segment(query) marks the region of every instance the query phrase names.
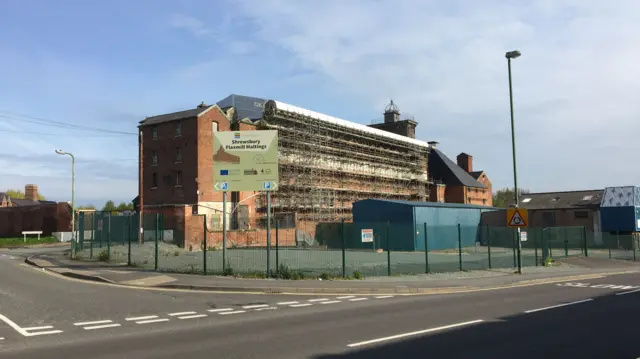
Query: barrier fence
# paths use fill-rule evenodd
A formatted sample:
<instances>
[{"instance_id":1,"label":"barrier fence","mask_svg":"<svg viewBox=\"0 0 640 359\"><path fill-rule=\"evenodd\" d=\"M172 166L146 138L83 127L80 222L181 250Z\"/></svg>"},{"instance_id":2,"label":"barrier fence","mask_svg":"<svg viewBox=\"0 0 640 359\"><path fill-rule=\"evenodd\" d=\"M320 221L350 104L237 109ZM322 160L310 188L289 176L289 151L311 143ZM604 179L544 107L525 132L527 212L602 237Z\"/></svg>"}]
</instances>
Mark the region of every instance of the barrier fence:
<instances>
[{"instance_id":1,"label":"barrier fence","mask_svg":"<svg viewBox=\"0 0 640 359\"><path fill-rule=\"evenodd\" d=\"M143 214L141 229L138 215L117 215L97 212L80 215L77 255L82 259L117 262L158 271L203 274L238 274L287 278L319 277L346 277L383 276L513 268L518 266L517 231L512 228L462 225L438 226L426 224L354 223L338 222L311 224L297 223L295 228L284 228L276 221L270 234L263 228L226 231L226 248L222 246L223 231L212 231L208 217L203 215L190 217L185 224L189 231L166 228L173 223L159 214ZM584 226L522 229L521 266L525 267L542 266L551 259L584 256L614 259L637 260L638 239L630 234L588 233Z\"/></svg>"}]
</instances>

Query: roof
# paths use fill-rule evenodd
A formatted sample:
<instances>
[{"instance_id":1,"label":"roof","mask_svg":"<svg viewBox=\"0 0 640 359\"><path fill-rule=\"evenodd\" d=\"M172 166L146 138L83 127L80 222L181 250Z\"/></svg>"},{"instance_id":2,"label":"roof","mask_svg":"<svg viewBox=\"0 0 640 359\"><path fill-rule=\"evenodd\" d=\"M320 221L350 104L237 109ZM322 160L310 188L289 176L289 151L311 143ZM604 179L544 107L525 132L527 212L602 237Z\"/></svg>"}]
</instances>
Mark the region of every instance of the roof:
<instances>
[{"instance_id":1,"label":"roof","mask_svg":"<svg viewBox=\"0 0 640 359\"><path fill-rule=\"evenodd\" d=\"M145 119L139 122L141 126L155 125L156 124L179 120L191 118L196 117L207 110L213 106L211 105L209 106L197 107L193 109L186 110L165 114L163 114L145 118Z\"/></svg>"},{"instance_id":2,"label":"roof","mask_svg":"<svg viewBox=\"0 0 640 359\"><path fill-rule=\"evenodd\" d=\"M480 176L485 172L483 171L471 171L473 172L469 172L469 173L473 178L477 180L478 178L479 180Z\"/></svg>"},{"instance_id":3,"label":"roof","mask_svg":"<svg viewBox=\"0 0 640 359\"><path fill-rule=\"evenodd\" d=\"M519 198L520 200L520 206L527 209L565 209L576 208L599 207L603 196L604 190L584 190L580 191L553 192L539 193L535 193L521 194Z\"/></svg>"},{"instance_id":4,"label":"roof","mask_svg":"<svg viewBox=\"0 0 640 359\"><path fill-rule=\"evenodd\" d=\"M264 110L264 106L267 100L260 98L233 94L217 102L217 105L221 108L226 109L224 108L234 107L236 111L237 117L240 120L247 118L252 121L256 121L262 118Z\"/></svg>"},{"instance_id":5,"label":"roof","mask_svg":"<svg viewBox=\"0 0 640 359\"><path fill-rule=\"evenodd\" d=\"M446 185L460 185L475 188L485 188L485 186L460 167L442 152L436 148L433 148L429 154L428 167L428 171L434 180L440 180Z\"/></svg>"},{"instance_id":6,"label":"roof","mask_svg":"<svg viewBox=\"0 0 640 359\"><path fill-rule=\"evenodd\" d=\"M414 207L427 207L450 208L474 208L486 210L489 209L500 210L504 210L504 208L490 207L478 205L455 203L428 202L412 201L396 200L378 199L372 198L374 199L367 199L354 202L355 203L369 201L383 202L397 204L402 205L406 205Z\"/></svg>"},{"instance_id":7,"label":"roof","mask_svg":"<svg viewBox=\"0 0 640 359\"><path fill-rule=\"evenodd\" d=\"M269 100L265 106L269 106L270 103L274 105L277 110L288 112L301 115L340 126L353 129L382 137L384 137L411 144L428 148L432 148L427 142L418 140L379 129L327 115L277 101Z\"/></svg>"},{"instance_id":8,"label":"roof","mask_svg":"<svg viewBox=\"0 0 640 359\"><path fill-rule=\"evenodd\" d=\"M632 186L618 186L616 187L606 187L604 191L603 198L601 204L602 207L619 207L636 206L640 206L640 187Z\"/></svg>"}]
</instances>

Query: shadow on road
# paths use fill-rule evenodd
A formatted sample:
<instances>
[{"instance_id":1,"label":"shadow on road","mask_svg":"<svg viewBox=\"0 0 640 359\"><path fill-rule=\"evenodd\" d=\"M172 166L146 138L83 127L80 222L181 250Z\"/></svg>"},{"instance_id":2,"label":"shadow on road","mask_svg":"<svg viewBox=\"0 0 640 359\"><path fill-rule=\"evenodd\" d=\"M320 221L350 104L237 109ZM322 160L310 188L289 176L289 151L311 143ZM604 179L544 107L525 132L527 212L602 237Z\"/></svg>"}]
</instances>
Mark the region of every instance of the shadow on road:
<instances>
[{"instance_id":1,"label":"shadow on road","mask_svg":"<svg viewBox=\"0 0 640 359\"><path fill-rule=\"evenodd\" d=\"M640 292L621 296L611 295L595 297L593 301L526 314L521 314L492 320L480 316L468 320L485 319L485 322L443 332L378 343L350 349L349 353L315 356L314 359L358 359L393 358L397 359L414 358L447 358L484 359L567 358L634 359L640 357L640 347L637 343L638 339L638 323L640 319ZM407 332L429 329L429 327L417 328L413 324ZM387 333L390 336L403 333ZM365 338L369 340L378 338Z\"/></svg>"}]
</instances>

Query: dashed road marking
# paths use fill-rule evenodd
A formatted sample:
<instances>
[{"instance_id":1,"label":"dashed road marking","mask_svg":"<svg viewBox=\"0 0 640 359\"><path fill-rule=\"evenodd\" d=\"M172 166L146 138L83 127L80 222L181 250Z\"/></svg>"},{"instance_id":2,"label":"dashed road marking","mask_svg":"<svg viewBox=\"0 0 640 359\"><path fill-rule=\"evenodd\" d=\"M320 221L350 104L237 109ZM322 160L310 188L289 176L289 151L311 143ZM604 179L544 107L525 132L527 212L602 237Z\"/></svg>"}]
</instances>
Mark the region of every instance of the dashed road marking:
<instances>
[{"instance_id":1,"label":"dashed road marking","mask_svg":"<svg viewBox=\"0 0 640 359\"><path fill-rule=\"evenodd\" d=\"M207 317L209 315L205 314L196 314L198 315L194 315L184 316L178 317L178 319L191 319Z\"/></svg>"},{"instance_id":2,"label":"dashed road marking","mask_svg":"<svg viewBox=\"0 0 640 359\"><path fill-rule=\"evenodd\" d=\"M624 292L616 293L616 296L620 295L624 295L633 293L640 292L640 289L635 289L637 290L633 290Z\"/></svg>"},{"instance_id":3,"label":"dashed road marking","mask_svg":"<svg viewBox=\"0 0 640 359\"><path fill-rule=\"evenodd\" d=\"M53 326L42 326L38 327L35 327L21 328L27 331L41 330L48 329L53 329Z\"/></svg>"},{"instance_id":4,"label":"dashed road marking","mask_svg":"<svg viewBox=\"0 0 640 359\"><path fill-rule=\"evenodd\" d=\"M256 311L272 310L274 310L279 309L276 307L263 307L265 308L260 308L254 310Z\"/></svg>"},{"instance_id":5,"label":"dashed road marking","mask_svg":"<svg viewBox=\"0 0 640 359\"><path fill-rule=\"evenodd\" d=\"M167 318L161 318L159 319L145 320L141 321L137 321L136 324L149 324L153 323L166 322L170 320Z\"/></svg>"},{"instance_id":6,"label":"dashed road marking","mask_svg":"<svg viewBox=\"0 0 640 359\"><path fill-rule=\"evenodd\" d=\"M322 304L330 304L341 303L341 301L339 300L336 300L332 301L326 301L319 303Z\"/></svg>"},{"instance_id":7,"label":"dashed road marking","mask_svg":"<svg viewBox=\"0 0 640 359\"><path fill-rule=\"evenodd\" d=\"M244 313L247 311L232 311L230 312L222 312L218 314L220 315L228 315Z\"/></svg>"},{"instance_id":8,"label":"dashed road marking","mask_svg":"<svg viewBox=\"0 0 640 359\"><path fill-rule=\"evenodd\" d=\"M197 314L196 312L192 311L188 312L184 312L170 313L167 315L172 316L177 316L192 315Z\"/></svg>"},{"instance_id":9,"label":"dashed road marking","mask_svg":"<svg viewBox=\"0 0 640 359\"><path fill-rule=\"evenodd\" d=\"M120 327L121 325L122 324L115 323L113 324L99 325L95 326L91 326L83 327L83 329L88 330L106 329L107 328Z\"/></svg>"},{"instance_id":10,"label":"dashed road marking","mask_svg":"<svg viewBox=\"0 0 640 359\"><path fill-rule=\"evenodd\" d=\"M354 302L358 301L361 301L368 300L368 298L352 298L354 299L350 299L348 300Z\"/></svg>"},{"instance_id":11,"label":"dashed road marking","mask_svg":"<svg viewBox=\"0 0 640 359\"><path fill-rule=\"evenodd\" d=\"M4 337L0 337L0 340L4 340L5 338Z\"/></svg>"},{"instance_id":12,"label":"dashed road marking","mask_svg":"<svg viewBox=\"0 0 640 359\"><path fill-rule=\"evenodd\" d=\"M311 306L314 304L308 303L304 303L302 304L294 304L289 306L295 308Z\"/></svg>"},{"instance_id":13,"label":"dashed road marking","mask_svg":"<svg viewBox=\"0 0 640 359\"><path fill-rule=\"evenodd\" d=\"M159 317L156 315L151 315L151 316L133 317L129 318L125 318L126 321L140 321L144 320L155 319Z\"/></svg>"},{"instance_id":14,"label":"dashed road marking","mask_svg":"<svg viewBox=\"0 0 640 359\"><path fill-rule=\"evenodd\" d=\"M593 299L589 298L591 299L588 299L561 304L552 306L535 309L530 310L523 312L527 314L542 311L572 305L592 301Z\"/></svg>"},{"instance_id":15,"label":"dashed road marking","mask_svg":"<svg viewBox=\"0 0 640 359\"><path fill-rule=\"evenodd\" d=\"M318 302L327 301L330 299L326 298L321 298L317 299L313 299L307 300L310 302Z\"/></svg>"},{"instance_id":16,"label":"dashed road marking","mask_svg":"<svg viewBox=\"0 0 640 359\"><path fill-rule=\"evenodd\" d=\"M338 299L348 299L355 298L355 296L351 295L349 296L340 296L336 298Z\"/></svg>"},{"instance_id":17,"label":"dashed road marking","mask_svg":"<svg viewBox=\"0 0 640 359\"><path fill-rule=\"evenodd\" d=\"M267 304L261 304L259 305L249 305L241 307L244 309L254 309L268 307L270 306Z\"/></svg>"},{"instance_id":18,"label":"dashed road marking","mask_svg":"<svg viewBox=\"0 0 640 359\"><path fill-rule=\"evenodd\" d=\"M374 297L377 299L381 299L392 298L395 296L390 295L387 295L383 296L378 296Z\"/></svg>"},{"instance_id":19,"label":"dashed road marking","mask_svg":"<svg viewBox=\"0 0 640 359\"><path fill-rule=\"evenodd\" d=\"M95 325L102 324L113 323L113 321L111 320L100 320L100 321L82 322L78 323L74 323L75 326L80 326Z\"/></svg>"},{"instance_id":20,"label":"dashed road marking","mask_svg":"<svg viewBox=\"0 0 640 359\"><path fill-rule=\"evenodd\" d=\"M219 312L224 312L233 311L233 309L231 308L223 308L221 309L209 309L208 312L216 313Z\"/></svg>"},{"instance_id":21,"label":"dashed road marking","mask_svg":"<svg viewBox=\"0 0 640 359\"><path fill-rule=\"evenodd\" d=\"M276 304L278 305L286 305L297 304L300 302L296 301L291 301L287 302L280 302Z\"/></svg>"}]
</instances>

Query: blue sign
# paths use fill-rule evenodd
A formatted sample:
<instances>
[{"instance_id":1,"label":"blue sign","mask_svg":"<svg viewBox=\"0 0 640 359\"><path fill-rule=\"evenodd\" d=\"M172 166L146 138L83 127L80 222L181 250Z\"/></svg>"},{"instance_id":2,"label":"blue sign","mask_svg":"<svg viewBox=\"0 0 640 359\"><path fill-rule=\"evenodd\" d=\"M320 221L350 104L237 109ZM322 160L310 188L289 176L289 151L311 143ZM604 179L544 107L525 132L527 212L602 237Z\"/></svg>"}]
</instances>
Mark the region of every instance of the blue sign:
<instances>
[{"instance_id":1,"label":"blue sign","mask_svg":"<svg viewBox=\"0 0 640 359\"><path fill-rule=\"evenodd\" d=\"M270 181L268 182L264 182L264 189L266 190L271 189L271 183Z\"/></svg>"},{"instance_id":2,"label":"blue sign","mask_svg":"<svg viewBox=\"0 0 640 359\"><path fill-rule=\"evenodd\" d=\"M227 170L220 170L220 175L225 176L229 175L229 171Z\"/></svg>"},{"instance_id":3,"label":"blue sign","mask_svg":"<svg viewBox=\"0 0 640 359\"><path fill-rule=\"evenodd\" d=\"M228 190L228 184L227 182L223 182L221 185L221 189L224 190Z\"/></svg>"}]
</instances>

